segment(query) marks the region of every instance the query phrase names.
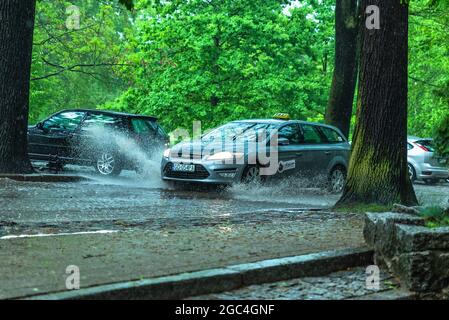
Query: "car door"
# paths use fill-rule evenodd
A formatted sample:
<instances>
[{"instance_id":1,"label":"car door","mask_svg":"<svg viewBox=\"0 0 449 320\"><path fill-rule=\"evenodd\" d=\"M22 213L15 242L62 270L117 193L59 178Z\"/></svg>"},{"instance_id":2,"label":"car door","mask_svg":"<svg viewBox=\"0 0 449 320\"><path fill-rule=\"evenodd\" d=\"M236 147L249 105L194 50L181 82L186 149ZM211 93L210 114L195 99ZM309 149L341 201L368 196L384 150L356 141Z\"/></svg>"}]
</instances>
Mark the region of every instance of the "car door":
<instances>
[{"instance_id":1,"label":"car door","mask_svg":"<svg viewBox=\"0 0 449 320\"><path fill-rule=\"evenodd\" d=\"M78 157L84 161L88 161L91 160L97 156L99 150L116 150L121 148L117 146L117 142L123 143L129 139L125 127L124 118L116 115L97 112L89 112L86 116L82 123L78 134L73 138L77 140L77 146Z\"/></svg>"},{"instance_id":2,"label":"car door","mask_svg":"<svg viewBox=\"0 0 449 320\"><path fill-rule=\"evenodd\" d=\"M151 151L155 150L160 143L158 133L158 129L157 124L149 119L145 118L131 118L131 128L135 139L139 144L141 148L147 152L151 152Z\"/></svg>"},{"instance_id":3,"label":"car door","mask_svg":"<svg viewBox=\"0 0 449 320\"><path fill-rule=\"evenodd\" d=\"M278 130L278 141L280 142L278 149L278 156L279 166L277 176L281 178L289 176L294 175L301 171L305 164L304 161L305 159L301 143L303 139L300 127L297 123L293 123L285 125ZM280 144L283 140L285 144Z\"/></svg>"},{"instance_id":4,"label":"car door","mask_svg":"<svg viewBox=\"0 0 449 320\"><path fill-rule=\"evenodd\" d=\"M343 137L342 134L333 129L329 127L323 126L319 126L319 129L323 135L325 139L323 146L325 150L325 154L326 156L323 163L323 169L327 171L324 172L329 172L335 164L344 164L347 168L349 158L350 150L350 146Z\"/></svg>"},{"instance_id":5,"label":"car door","mask_svg":"<svg viewBox=\"0 0 449 320\"><path fill-rule=\"evenodd\" d=\"M61 158L69 158L73 155L71 149L73 144L71 142L73 135L79 128L81 122L85 115L85 112L77 111L65 111L60 113L56 114L45 120L29 130L28 140L30 157L33 158L37 158L48 159L53 156L57 156Z\"/></svg>"},{"instance_id":6,"label":"car door","mask_svg":"<svg viewBox=\"0 0 449 320\"><path fill-rule=\"evenodd\" d=\"M328 164L330 160L332 155L325 143L325 139L317 126L313 124L308 124L302 123L301 127L304 139L301 144L302 148L303 156L305 160L305 164L306 168L305 173L309 175L317 175L325 173Z\"/></svg>"}]
</instances>

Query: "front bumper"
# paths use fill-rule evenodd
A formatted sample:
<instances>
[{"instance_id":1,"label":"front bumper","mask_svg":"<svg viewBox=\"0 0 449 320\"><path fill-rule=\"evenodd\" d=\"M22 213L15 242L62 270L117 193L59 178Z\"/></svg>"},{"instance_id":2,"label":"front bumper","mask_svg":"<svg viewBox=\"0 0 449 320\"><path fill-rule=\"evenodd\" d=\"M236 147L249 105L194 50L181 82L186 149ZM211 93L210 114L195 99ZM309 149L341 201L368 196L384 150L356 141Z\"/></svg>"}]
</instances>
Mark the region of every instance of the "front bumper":
<instances>
[{"instance_id":1,"label":"front bumper","mask_svg":"<svg viewBox=\"0 0 449 320\"><path fill-rule=\"evenodd\" d=\"M163 180L210 184L230 184L240 182L242 177L245 166L245 164L226 164L219 161L188 160L184 159L171 159L163 158L161 164L161 176ZM192 164L195 165L195 172L191 173L183 172L176 172L171 170L174 163Z\"/></svg>"}]
</instances>

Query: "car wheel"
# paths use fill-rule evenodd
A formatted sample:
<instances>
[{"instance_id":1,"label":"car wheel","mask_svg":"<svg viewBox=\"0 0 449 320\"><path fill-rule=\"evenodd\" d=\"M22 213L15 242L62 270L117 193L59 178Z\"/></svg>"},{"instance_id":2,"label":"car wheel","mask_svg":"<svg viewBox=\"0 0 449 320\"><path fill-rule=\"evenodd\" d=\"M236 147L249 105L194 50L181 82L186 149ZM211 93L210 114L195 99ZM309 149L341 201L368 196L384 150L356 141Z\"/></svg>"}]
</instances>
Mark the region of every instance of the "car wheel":
<instances>
[{"instance_id":1,"label":"car wheel","mask_svg":"<svg viewBox=\"0 0 449 320\"><path fill-rule=\"evenodd\" d=\"M343 167L339 166L338 166L333 169L332 170L329 176L328 190L332 193L340 193L342 192L345 185L346 177L346 171Z\"/></svg>"},{"instance_id":2,"label":"car wheel","mask_svg":"<svg viewBox=\"0 0 449 320\"><path fill-rule=\"evenodd\" d=\"M248 166L244 171L243 175L242 176L242 182L246 184L253 183L258 183L263 182L263 179L260 174L260 170L259 166Z\"/></svg>"},{"instance_id":3,"label":"car wheel","mask_svg":"<svg viewBox=\"0 0 449 320\"><path fill-rule=\"evenodd\" d=\"M412 183L416 181L416 172L414 168L411 164L408 164L408 171L409 177Z\"/></svg>"},{"instance_id":4,"label":"car wheel","mask_svg":"<svg viewBox=\"0 0 449 320\"><path fill-rule=\"evenodd\" d=\"M106 151L101 153L100 153L95 162L95 168L98 173L104 176L116 176L120 174L122 170L122 167L120 161L114 153Z\"/></svg>"}]
</instances>

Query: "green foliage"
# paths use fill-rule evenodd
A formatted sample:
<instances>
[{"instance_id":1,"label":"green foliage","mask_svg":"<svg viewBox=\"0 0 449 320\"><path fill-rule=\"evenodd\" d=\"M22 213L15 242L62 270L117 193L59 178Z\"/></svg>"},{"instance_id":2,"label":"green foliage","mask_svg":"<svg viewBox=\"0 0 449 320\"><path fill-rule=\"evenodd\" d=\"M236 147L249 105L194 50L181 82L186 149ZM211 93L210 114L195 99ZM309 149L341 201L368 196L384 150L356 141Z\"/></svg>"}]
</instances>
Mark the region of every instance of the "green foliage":
<instances>
[{"instance_id":1,"label":"green foliage","mask_svg":"<svg viewBox=\"0 0 449 320\"><path fill-rule=\"evenodd\" d=\"M449 43L449 17L447 13L449 9L449 2L445 1L425 0L415 0L410 2L410 32L409 43L410 47L409 62L409 134L417 135L423 137L432 137L436 128L444 117L449 114L449 53L447 44Z\"/></svg>"},{"instance_id":2,"label":"green foliage","mask_svg":"<svg viewBox=\"0 0 449 320\"><path fill-rule=\"evenodd\" d=\"M134 5L133 0L119 0L119 3L123 4L128 10L132 10L134 7Z\"/></svg>"},{"instance_id":3,"label":"green foliage","mask_svg":"<svg viewBox=\"0 0 449 320\"><path fill-rule=\"evenodd\" d=\"M322 122L326 106L332 74L334 54L334 0L302 0L288 12L284 9L289 0L175 0L171 1L153 0L41 0L38 1L34 42L30 111L30 123L35 122L51 113L64 108L107 108L154 115L160 118L168 131L181 126L189 129L193 120L202 120L204 130L234 119L269 117L278 112L289 112L293 118ZM449 1L416 0L410 2L409 121L409 133L425 137L433 136L436 126L449 114L449 57L447 44L449 40ZM65 23L67 18L66 7L77 4L81 10L81 30L67 30Z\"/></svg>"},{"instance_id":4,"label":"green foliage","mask_svg":"<svg viewBox=\"0 0 449 320\"><path fill-rule=\"evenodd\" d=\"M156 5L151 1L136 1L137 18L129 36L127 63L139 64L139 68L122 70L132 84L131 88L113 103L106 104L105 107L158 116L169 131L180 126L190 128L193 120L201 120L206 128L215 126L227 121L242 118L270 117L277 112L289 112L294 118L322 120L330 81L333 52L333 17L329 0L292 9L289 15L284 12L281 0L256 0L251 2L240 0L204 1L200 0L178 1Z\"/></svg>"},{"instance_id":5,"label":"green foliage","mask_svg":"<svg viewBox=\"0 0 449 320\"><path fill-rule=\"evenodd\" d=\"M437 153L441 156L445 157L449 157L449 113L441 122L435 133L435 143L437 151Z\"/></svg>"},{"instance_id":6,"label":"green foliage","mask_svg":"<svg viewBox=\"0 0 449 320\"><path fill-rule=\"evenodd\" d=\"M128 10L118 5L116 1L79 0L65 1L42 0L37 2L36 21L34 40L30 105L30 123L34 123L53 112L67 108L94 108L98 105L114 99L118 96L127 88L127 84L116 75L125 52L121 44L124 39L124 29L130 26ZM66 21L69 16L65 9L72 5L77 5L80 9L80 30L71 30L67 28Z\"/></svg>"},{"instance_id":7,"label":"green foliage","mask_svg":"<svg viewBox=\"0 0 449 320\"><path fill-rule=\"evenodd\" d=\"M438 206L429 206L431 207L426 207L420 210L420 216L425 219L427 227L436 227L445 226L449 225L449 208L445 208Z\"/></svg>"}]
</instances>

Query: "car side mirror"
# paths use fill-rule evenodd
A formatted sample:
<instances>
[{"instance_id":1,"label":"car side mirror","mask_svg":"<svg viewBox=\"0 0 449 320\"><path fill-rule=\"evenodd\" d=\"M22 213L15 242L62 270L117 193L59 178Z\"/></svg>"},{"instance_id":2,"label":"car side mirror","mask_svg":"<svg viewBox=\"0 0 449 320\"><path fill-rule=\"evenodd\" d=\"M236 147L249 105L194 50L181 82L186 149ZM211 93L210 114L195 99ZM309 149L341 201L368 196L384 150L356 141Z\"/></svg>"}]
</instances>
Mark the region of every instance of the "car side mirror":
<instances>
[{"instance_id":1,"label":"car side mirror","mask_svg":"<svg viewBox=\"0 0 449 320\"><path fill-rule=\"evenodd\" d=\"M278 145L281 146L285 146L290 144L288 139L286 138L278 138Z\"/></svg>"}]
</instances>

